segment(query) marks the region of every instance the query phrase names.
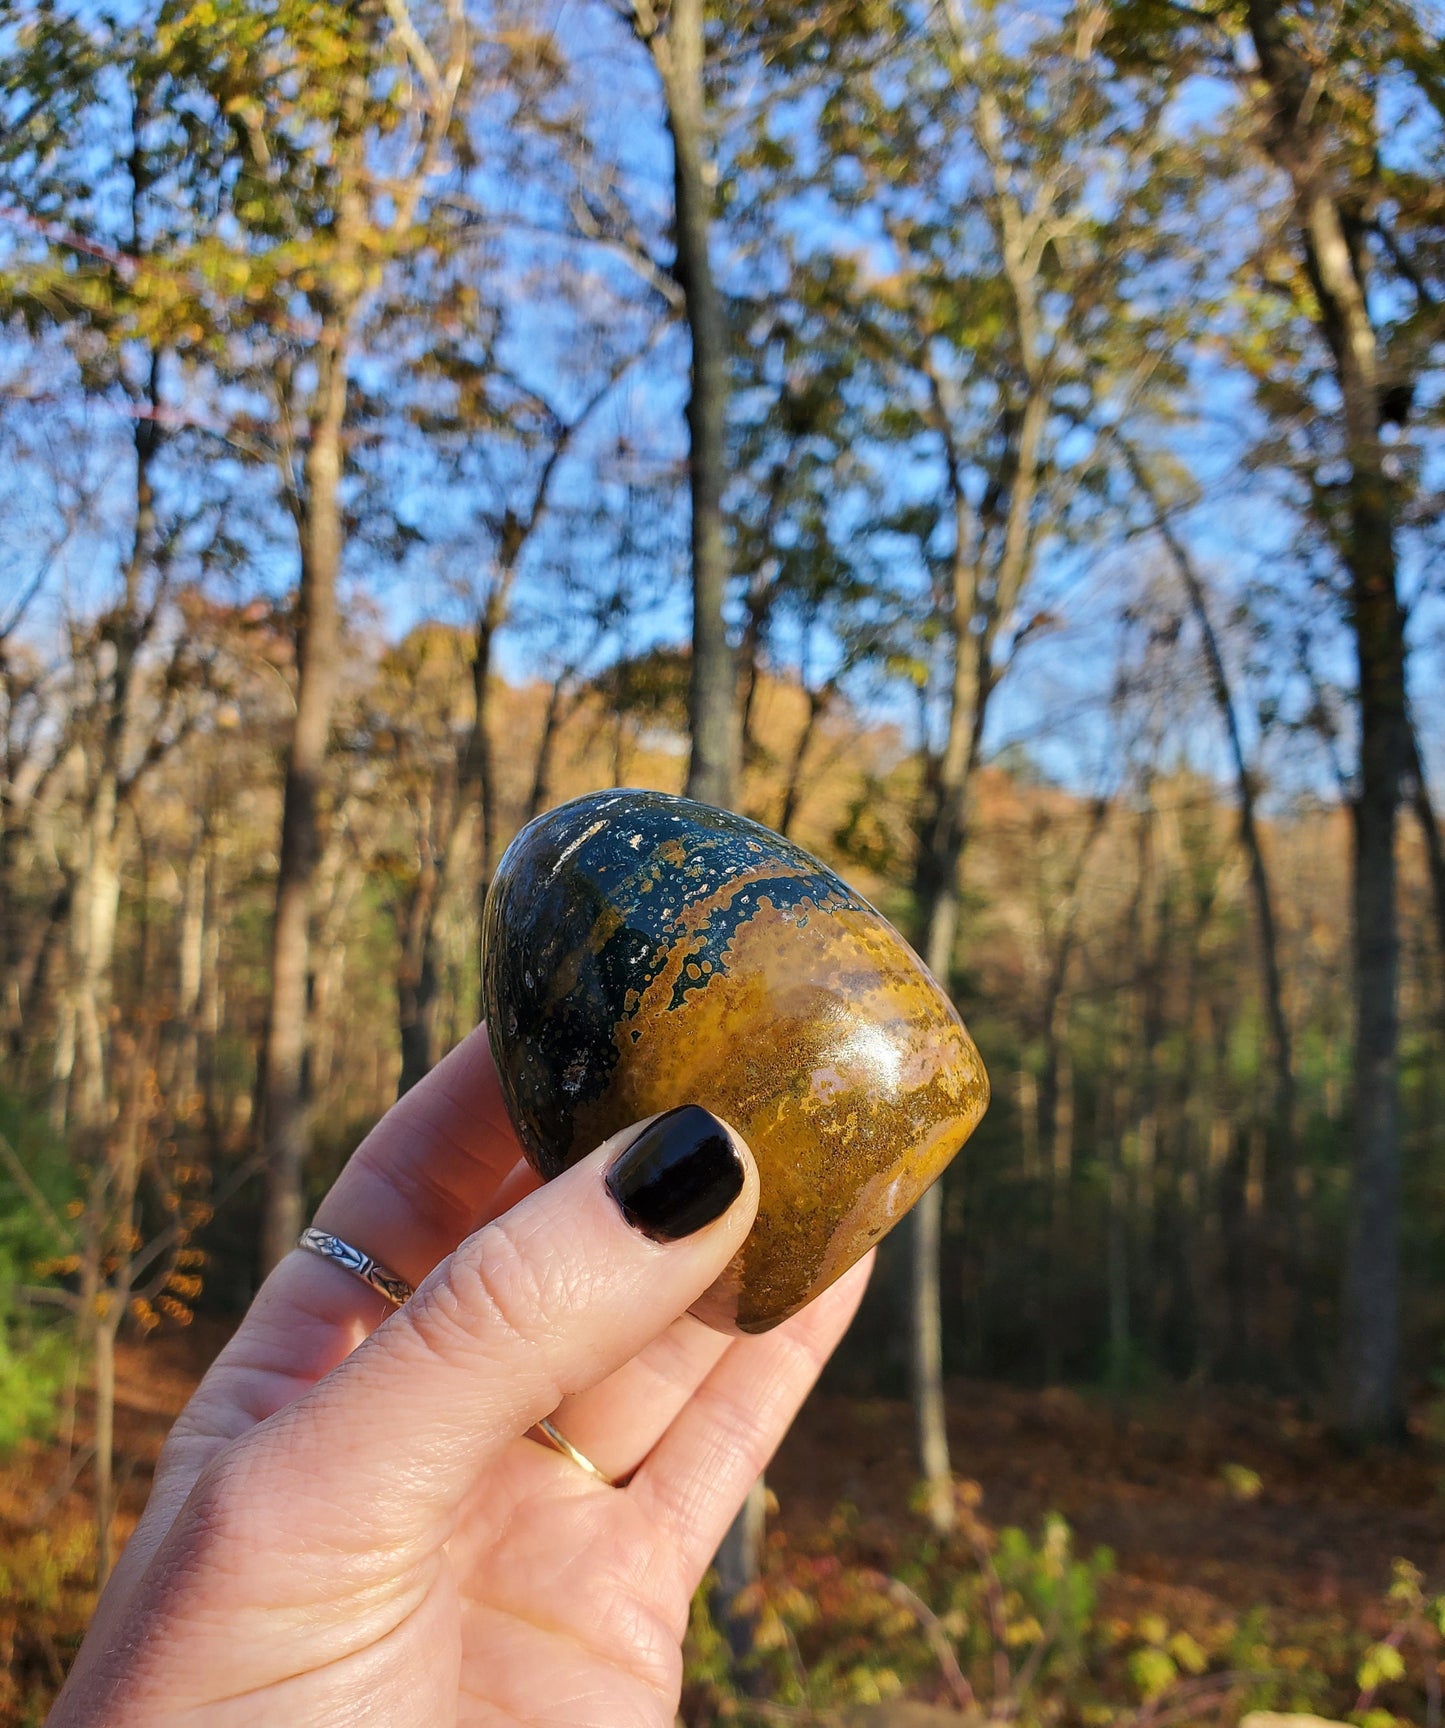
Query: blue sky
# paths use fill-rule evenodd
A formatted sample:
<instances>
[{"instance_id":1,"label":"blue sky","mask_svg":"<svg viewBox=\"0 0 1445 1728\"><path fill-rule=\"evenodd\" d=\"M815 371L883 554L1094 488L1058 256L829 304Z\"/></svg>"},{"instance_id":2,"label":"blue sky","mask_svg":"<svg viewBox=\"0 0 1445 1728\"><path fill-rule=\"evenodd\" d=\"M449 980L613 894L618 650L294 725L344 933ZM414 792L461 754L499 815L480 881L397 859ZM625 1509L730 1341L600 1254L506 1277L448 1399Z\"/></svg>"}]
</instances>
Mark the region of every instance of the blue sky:
<instances>
[{"instance_id":1,"label":"blue sky","mask_svg":"<svg viewBox=\"0 0 1445 1728\"><path fill-rule=\"evenodd\" d=\"M627 475L678 476L685 458L686 342L675 328L615 390L555 476L553 515L523 567L517 611L548 628L507 634L499 645L500 666L512 678L533 675L568 634L556 597L560 578L571 583L564 609L590 586L605 585L636 494ZM1109 732L1098 711L1116 670L1118 600L1149 562L1148 549L1137 541L1102 551L1048 548L1028 602L1061 620L1028 647L992 706L987 748L1022 740L1048 773L1081 787L1096 775ZM1263 578L1293 579L1298 521L1279 496L1246 472L1242 460L1252 415L1239 378L1212 358L1200 358L1190 408L1170 440L1197 479L1202 501L1186 520L1189 541L1216 584L1221 621ZM542 232L560 219L551 197L483 166L469 191L486 205L524 218L502 255L514 279L501 355L520 377L572 412L588 390L587 367L577 373L579 317L548 294L549 273L589 271L599 305L610 298L640 327L645 292L625 264L603 253L587 257ZM566 47L596 158L613 164L649 243L666 257L671 164L653 68L613 13L592 0L559 0L545 16ZM348 570L395 633L428 615L464 616L486 569L486 536L476 514L496 505L478 482L445 481L400 447L393 453L397 511L432 539L432 548L397 567L354 547ZM129 423L99 404L82 411L72 397L9 415L18 436L62 454L67 487L95 500L56 566L55 594L78 608L99 602L116 566L114 523L125 515ZM629 651L686 636L685 503L679 488L663 515L668 531L651 539L665 588L614 642ZM1445 708L1440 671L1445 626L1439 594L1424 596L1413 623L1415 697L1428 742L1445 740ZM8 482L16 500L3 531L12 585L44 550L47 506L36 473L11 465ZM247 580L280 593L295 579L295 551L281 525L257 520ZM837 212L816 198L801 203L789 220L798 243L828 247L840 239ZM1179 747L1204 768L1223 774L1222 744L1187 702ZM721 280L745 291L758 267L724 222L714 234ZM1249 239L1249 217L1219 202L1206 240L1222 260ZM1181 129L1208 128L1222 99L1218 88L1199 84L1176 118ZM1323 643L1322 670L1343 684L1351 678L1347 642L1336 630ZM33 357L14 342L0 353L0 373L12 380L33 369ZM1420 591L1430 574L1426 549L1405 547L1405 583ZM873 692L868 699L880 718L911 720L910 699ZM1290 773L1315 790L1326 784L1323 758L1303 764L1290 746ZM385 384L391 355L374 355L357 365L359 381ZM507 495L526 496L523 461L502 462ZM805 102L777 119L797 137L809 122ZM0 225L0 262L17 243L17 230ZM927 463L918 464L911 483L931 485Z\"/></svg>"}]
</instances>

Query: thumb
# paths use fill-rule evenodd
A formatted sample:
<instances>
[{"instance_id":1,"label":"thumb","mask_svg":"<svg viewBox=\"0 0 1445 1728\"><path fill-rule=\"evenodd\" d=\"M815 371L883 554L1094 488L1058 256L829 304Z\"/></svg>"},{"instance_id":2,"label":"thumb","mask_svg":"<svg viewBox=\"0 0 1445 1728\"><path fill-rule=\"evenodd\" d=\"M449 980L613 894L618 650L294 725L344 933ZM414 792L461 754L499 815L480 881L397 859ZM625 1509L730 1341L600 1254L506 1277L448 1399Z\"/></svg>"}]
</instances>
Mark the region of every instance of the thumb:
<instances>
[{"instance_id":1,"label":"thumb","mask_svg":"<svg viewBox=\"0 0 1445 1728\"><path fill-rule=\"evenodd\" d=\"M338 1528L364 1517L371 1545L424 1536L435 1518L447 1519L489 1461L563 1401L618 1369L695 1303L741 1246L757 1212L757 1173L739 1136L701 1107L685 1106L618 1136L463 1242L370 1338L302 1398L253 1432L258 1452L283 1463L289 1485L307 1484L299 1515L334 1541ZM289 1540L304 1543L294 1502L286 1511Z\"/></svg>"}]
</instances>

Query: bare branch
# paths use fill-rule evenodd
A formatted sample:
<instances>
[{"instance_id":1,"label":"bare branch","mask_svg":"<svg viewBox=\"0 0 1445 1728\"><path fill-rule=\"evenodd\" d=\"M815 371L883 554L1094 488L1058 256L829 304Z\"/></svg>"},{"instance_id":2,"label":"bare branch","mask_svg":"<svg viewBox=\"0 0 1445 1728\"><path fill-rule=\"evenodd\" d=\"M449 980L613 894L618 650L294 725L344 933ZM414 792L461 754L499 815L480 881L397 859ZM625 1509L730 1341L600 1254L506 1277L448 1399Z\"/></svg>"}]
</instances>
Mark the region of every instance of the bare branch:
<instances>
[{"instance_id":1,"label":"bare branch","mask_svg":"<svg viewBox=\"0 0 1445 1728\"><path fill-rule=\"evenodd\" d=\"M0 1161L62 1243L73 1248L76 1244L75 1234L56 1212L48 1199L25 1167L18 1154L6 1136L0 1133Z\"/></svg>"},{"instance_id":2,"label":"bare branch","mask_svg":"<svg viewBox=\"0 0 1445 1728\"><path fill-rule=\"evenodd\" d=\"M416 28L404 0L384 0L386 10L408 55L426 86L434 104L439 101L443 87L442 75L432 54Z\"/></svg>"}]
</instances>

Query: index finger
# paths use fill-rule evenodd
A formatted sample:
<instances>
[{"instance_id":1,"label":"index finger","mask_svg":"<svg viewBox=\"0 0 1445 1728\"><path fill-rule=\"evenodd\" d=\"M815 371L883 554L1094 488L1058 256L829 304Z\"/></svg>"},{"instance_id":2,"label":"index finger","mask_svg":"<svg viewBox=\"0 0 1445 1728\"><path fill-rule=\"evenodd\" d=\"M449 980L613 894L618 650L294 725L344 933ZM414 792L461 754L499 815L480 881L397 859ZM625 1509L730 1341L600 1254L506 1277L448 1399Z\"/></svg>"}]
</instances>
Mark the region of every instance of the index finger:
<instances>
[{"instance_id":1,"label":"index finger","mask_svg":"<svg viewBox=\"0 0 1445 1728\"><path fill-rule=\"evenodd\" d=\"M493 1214L536 1183L528 1170L519 1175L520 1147L507 1116L484 1027L479 1027L383 1117L350 1159L316 1212L315 1223L415 1284ZM189 1418L203 1417L216 1438L230 1439L285 1405L339 1363L390 1311L385 1299L349 1271L299 1249L284 1259L263 1286L240 1328L212 1367Z\"/></svg>"}]
</instances>

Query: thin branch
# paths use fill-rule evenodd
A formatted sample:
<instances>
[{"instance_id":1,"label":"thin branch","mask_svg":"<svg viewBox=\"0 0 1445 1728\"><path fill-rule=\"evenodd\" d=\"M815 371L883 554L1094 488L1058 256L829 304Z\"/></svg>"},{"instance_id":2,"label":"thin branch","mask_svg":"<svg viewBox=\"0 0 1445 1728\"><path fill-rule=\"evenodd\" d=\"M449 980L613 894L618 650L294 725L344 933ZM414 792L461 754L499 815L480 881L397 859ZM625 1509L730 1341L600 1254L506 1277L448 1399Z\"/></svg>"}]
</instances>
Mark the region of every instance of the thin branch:
<instances>
[{"instance_id":1,"label":"thin branch","mask_svg":"<svg viewBox=\"0 0 1445 1728\"><path fill-rule=\"evenodd\" d=\"M25 1305L35 1307L55 1307L73 1315L80 1314L80 1299L74 1292L52 1287L26 1285L17 1287L16 1295Z\"/></svg>"},{"instance_id":2,"label":"thin branch","mask_svg":"<svg viewBox=\"0 0 1445 1728\"><path fill-rule=\"evenodd\" d=\"M385 8L396 29L398 36L426 86L434 104L440 99L444 88L442 75L435 59L415 26L404 0L384 0Z\"/></svg>"},{"instance_id":3,"label":"thin branch","mask_svg":"<svg viewBox=\"0 0 1445 1728\"><path fill-rule=\"evenodd\" d=\"M900 1579L878 1572L865 1575L887 1595L890 1600L914 1616L924 1633L961 1711L971 1713L979 1708L975 1692L959 1664L954 1647L938 1617L924 1600Z\"/></svg>"},{"instance_id":4,"label":"thin branch","mask_svg":"<svg viewBox=\"0 0 1445 1728\"><path fill-rule=\"evenodd\" d=\"M6 1136L0 1133L0 1161L62 1242L73 1249L76 1245L76 1235L64 1222L25 1167L18 1154Z\"/></svg>"}]
</instances>

